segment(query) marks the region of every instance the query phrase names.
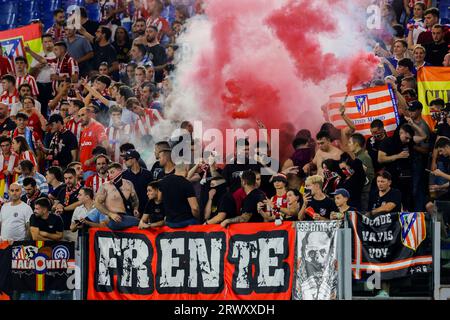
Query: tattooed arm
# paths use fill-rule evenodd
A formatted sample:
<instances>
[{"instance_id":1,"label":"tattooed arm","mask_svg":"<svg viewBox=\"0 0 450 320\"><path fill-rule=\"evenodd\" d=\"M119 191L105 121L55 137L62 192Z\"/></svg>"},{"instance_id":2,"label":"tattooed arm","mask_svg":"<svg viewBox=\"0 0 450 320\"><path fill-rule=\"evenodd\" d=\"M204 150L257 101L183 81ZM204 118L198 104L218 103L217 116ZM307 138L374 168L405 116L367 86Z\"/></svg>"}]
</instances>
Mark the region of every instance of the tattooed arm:
<instances>
[{"instance_id":1,"label":"tattooed arm","mask_svg":"<svg viewBox=\"0 0 450 320\"><path fill-rule=\"evenodd\" d=\"M139 204L139 200L133 184L130 182L131 191L130 198L133 209L134 215L135 217L139 217L140 215L139 210L138 212Z\"/></svg>"},{"instance_id":2,"label":"tattooed arm","mask_svg":"<svg viewBox=\"0 0 450 320\"><path fill-rule=\"evenodd\" d=\"M252 215L252 213L244 213L234 218L224 220L221 224L222 227L225 227L229 225L230 224L241 223L245 223L249 221Z\"/></svg>"}]
</instances>

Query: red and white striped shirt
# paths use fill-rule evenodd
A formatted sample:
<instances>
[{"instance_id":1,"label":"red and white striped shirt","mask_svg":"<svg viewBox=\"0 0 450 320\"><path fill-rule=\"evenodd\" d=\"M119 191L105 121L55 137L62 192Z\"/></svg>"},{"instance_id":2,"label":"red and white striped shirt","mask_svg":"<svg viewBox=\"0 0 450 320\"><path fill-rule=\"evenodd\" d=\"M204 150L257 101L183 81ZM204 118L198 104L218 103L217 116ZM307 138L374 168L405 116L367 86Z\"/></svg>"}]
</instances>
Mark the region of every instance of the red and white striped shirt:
<instances>
[{"instance_id":1,"label":"red and white striped shirt","mask_svg":"<svg viewBox=\"0 0 450 320\"><path fill-rule=\"evenodd\" d=\"M157 110L153 109L145 109L145 114L142 116L140 116L137 122L135 127L135 131L136 137L142 137L146 135L150 135L151 131L151 129L162 117L161 115Z\"/></svg>"},{"instance_id":2,"label":"red and white striped shirt","mask_svg":"<svg viewBox=\"0 0 450 320\"><path fill-rule=\"evenodd\" d=\"M36 81L34 77L28 74L24 75L26 76L17 76L16 81L16 87L18 88L24 83L28 83L31 87L31 92L34 97L36 97L39 95L39 91L37 86Z\"/></svg>"},{"instance_id":3,"label":"red and white striped shirt","mask_svg":"<svg viewBox=\"0 0 450 320\"><path fill-rule=\"evenodd\" d=\"M49 28L46 32L47 34L51 34L55 43L61 41L63 41L65 37L65 31L63 27L57 28L54 23L54 25L53 26Z\"/></svg>"},{"instance_id":4,"label":"red and white striped shirt","mask_svg":"<svg viewBox=\"0 0 450 320\"><path fill-rule=\"evenodd\" d=\"M106 178L102 178L97 174L90 176L86 181L85 186L92 189L94 193L94 195L97 193L100 187L101 186L106 182L109 180Z\"/></svg>"},{"instance_id":5,"label":"red and white striped shirt","mask_svg":"<svg viewBox=\"0 0 450 320\"><path fill-rule=\"evenodd\" d=\"M160 16L159 18L153 19L150 16L147 20L146 25L147 27L151 26L155 26L158 30L158 40L160 41L165 33L167 33L170 29L170 25L168 21L164 18Z\"/></svg>"},{"instance_id":6,"label":"red and white striped shirt","mask_svg":"<svg viewBox=\"0 0 450 320\"><path fill-rule=\"evenodd\" d=\"M20 101L19 94L17 89L16 88L14 92L11 96L8 91L5 91L0 97L0 101L5 104L9 107L9 111L11 111L11 107L13 104L20 103Z\"/></svg>"},{"instance_id":7,"label":"red and white striped shirt","mask_svg":"<svg viewBox=\"0 0 450 320\"><path fill-rule=\"evenodd\" d=\"M112 150L111 159L115 162L120 162L120 145L127 142L131 141L131 133L132 135L131 125L125 124L117 128L113 126L107 128L106 133L110 145Z\"/></svg>"},{"instance_id":8,"label":"red and white striped shirt","mask_svg":"<svg viewBox=\"0 0 450 320\"><path fill-rule=\"evenodd\" d=\"M71 78L73 74L78 74L79 70L77 62L67 53L66 53L62 59L58 59L57 61L56 70L56 74L60 77L67 77ZM55 94L57 91L57 86L61 83L57 81L53 81L53 89Z\"/></svg>"},{"instance_id":9,"label":"red and white striped shirt","mask_svg":"<svg viewBox=\"0 0 450 320\"><path fill-rule=\"evenodd\" d=\"M32 162L34 167L37 167L37 162L35 157L32 151L28 150L23 152L22 152L19 157L19 163L24 160L28 160Z\"/></svg>"},{"instance_id":10,"label":"red and white striped shirt","mask_svg":"<svg viewBox=\"0 0 450 320\"><path fill-rule=\"evenodd\" d=\"M76 136L78 143L80 142L81 133L83 129L80 121L76 122L73 118L66 123L66 128L69 130Z\"/></svg>"}]
</instances>

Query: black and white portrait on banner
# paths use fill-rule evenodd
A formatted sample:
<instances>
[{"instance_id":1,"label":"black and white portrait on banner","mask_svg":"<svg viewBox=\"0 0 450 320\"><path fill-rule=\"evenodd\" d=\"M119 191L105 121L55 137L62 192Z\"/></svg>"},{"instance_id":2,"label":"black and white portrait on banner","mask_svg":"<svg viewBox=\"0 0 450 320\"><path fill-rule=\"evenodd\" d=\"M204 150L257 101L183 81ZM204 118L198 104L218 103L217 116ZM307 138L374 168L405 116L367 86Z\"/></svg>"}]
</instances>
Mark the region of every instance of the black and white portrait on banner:
<instances>
[{"instance_id":1,"label":"black and white portrait on banner","mask_svg":"<svg viewBox=\"0 0 450 320\"><path fill-rule=\"evenodd\" d=\"M313 222L297 222L297 229L296 260L296 267L295 282L293 288L293 300L330 300L337 299L337 264L337 231L342 221L315 221Z\"/></svg>"}]
</instances>

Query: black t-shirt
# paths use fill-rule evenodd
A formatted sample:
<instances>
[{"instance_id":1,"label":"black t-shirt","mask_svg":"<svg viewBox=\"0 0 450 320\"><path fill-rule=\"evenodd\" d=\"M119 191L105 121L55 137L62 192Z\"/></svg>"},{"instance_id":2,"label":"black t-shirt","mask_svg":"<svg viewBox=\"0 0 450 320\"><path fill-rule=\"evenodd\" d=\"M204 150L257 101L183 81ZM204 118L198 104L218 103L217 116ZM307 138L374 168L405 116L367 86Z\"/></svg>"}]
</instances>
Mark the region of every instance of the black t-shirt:
<instances>
[{"instance_id":1,"label":"black t-shirt","mask_svg":"<svg viewBox=\"0 0 450 320\"><path fill-rule=\"evenodd\" d=\"M94 52L93 65L94 70L98 70L101 63L103 62L107 62L110 68L114 62L118 61L117 60L117 54L115 48L110 44L107 45L102 47L97 44L99 43L95 43L93 47Z\"/></svg>"},{"instance_id":2,"label":"black t-shirt","mask_svg":"<svg viewBox=\"0 0 450 320\"><path fill-rule=\"evenodd\" d=\"M159 44L158 44L151 47L147 46L147 51L152 62L155 67L158 66L164 65L167 61L167 57L165 48ZM158 83L162 82L163 78L164 75L162 70L160 71L156 71L155 74L155 82Z\"/></svg>"},{"instance_id":3,"label":"black t-shirt","mask_svg":"<svg viewBox=\"0 0 450 320\"><path fill-rule=\"evenodd\" d=\"M350 165L351 169L355 172L348 178L341 179L338 188L343 188L350 192L350 198L348 204L351 206L361 207L361 196L364 186L366 182L366 174L362 162L358 159L354 159Z\"/></svg>"},{"instance_id":4,"label":"black t-shirt","mask_svg":"<svg viewBox=\"0 0 450 320\"><path fill-rule=\"evenodd\" d=\"M236 217L236 204L233 196L231 192L226 192L221 198L215 214L210 217L212 218L219 213L223 212L226 213L226 219L228 219Z\"/></svg>"},{"instance_id":5,"label":"black t-shirt","mask_svg":"<svg viewBox=\"0 0 450 320\"><path fill-rule=\"evenodd\" d=\"M123 174L123 179L131 181L134 187L138 197L139 201L139 207L138 209L141 214L144 210L147 199L147 187L148 183L152 180L151 172L145 169L141 168L140 172L138 174L134 174L130 169L126 170Z\"/></svg>"},{"instance_id":6,"label":"black t-shirt","mask_svg":"<svg viewBox=\"0 0 450 320\"><path fill-rule=\"evenodd\" d=\"M60 167L64 168L73 161L71 151L78 149L78 142L76 137L70 130L66 130L60 134L60 138L58 146L52 146L55 150L56 155L53 159L58 161Z\"/></svg>"},{"instance_id":7,"label":"black t-shirt","mask_svg":"<svg viewBox=\"0 0 450 320\"><path fill-rule=\"evenodd\" d=\"M120 45L115 42L114 41L112 45L113 45L117 53L117 61L120 63L128 63L130 59L129 60L129 55L128 55L131 48L131 43L129 42L124 45Z\"/></svg>"},{"instance_id":8,"label":"black t-shirt","mask_svg":"<svg viewBox=\"0 0 450 320\"><path fill-rule=\"evenodd\" d=\"M99 23L89 19L82 25L85 30L91 35L95 37L95 34L99 27Z\"/></svg>"},{"instance_id":9,"label":"black t-shirt","mask_svg":"<svg viewBox=\"0 0 450 320\"><path fill-rule=\"evenodd\" d=\"M225 166L223 170L222 175L226 180L231 192L235 191L241 187L241 182L240 175L245 171L255 171L260 172L262 166L259 164L249 164L247 159L245 164L240 164L232 163Z\"/></svg>"},{"instance_id":10,"label":"black t-shirt","mask_svg":"<svg viewBox=\"0 0 450 320\"><path fill-rule=\"evenodd\" d=\"M4 131L12 132L17 126L15 122L8 117L3 123L0 123L0 135L2 135Z\"/></svg>"},{"instance_id":11,"label":"black t-shirt","mask_svg":"<svg viewBox=\"0 0 450 320\"><path fill-rule=\"evenodd\" d=\"M241 212L241 214L247 213L251 213L252 215L249 221L250 222L264 222L264 220L260 213L258 213L257 206L258 203L263 201L266 199L266 195L260 190L258 189L254 189L245 197L242 203Z\"/></svg>"},{"instance_id":12,"label":"black t-shirt","mask_svg":"<svg viewBox=\"0 0 450 320\"><path fill-rule=\"evenodd\" d=\"M66 188L62 189L59 193L57 197L57 200L65 207L74 203L78 201L78 195L81 188L80 186L80 188L71 193L69 197L69 201L67 204L65 199L66 195ZM74 210L70 211L64 211L61 215L62 218L64 223L64 230L70 230L71 221Z\"/></svg>"},{"instance_id":13,"label":"black t-shirt","mask_svg":"<svg viewBox=\"0 0 450 320\"><path fill-rule=\"evenodd\" d=\"M64 224L63 220L60 216L50 213L47 219L43 219L36 216L35 214L31 215L30 220L30 227L37 227L40 231L44 231L49 233L54 234L57 232L62 232L66 229L64 229Z\"/></svg>"},{"instance_id":14,"label":"black t-shirt","mask_svg":"<svg viewBox=\"0 0 450 320\"><path fill-rule=\"evenodd\" d=\"M387 156L390 156L398 154L405 150L409 151L411 155L412 151L411 143L406 145L402 144L402 143L398 135L393 136L388 138L381 143L379 150L385 152ZM397 179L401 174L405 176L411 173L411 163L410 159L398 159L398 160L385 164L386 170L390 172L391 175Z\"/></svg>"},{"instance_id":15,"label":"black t-shirt","mask_svg":"<svg viewBox=\"0 0 450 320\"><path fill-rule=\"evenodd\" d=\"M448 52L448 43L444 42L440 44L433 43L425 44L424 46L426 50L426 54L425 61L429 63L434 66L443 66L443 61L445 56Z\"/></svg>"},{"instance_id":16,"label":"black t-shirt","mask_svg":"<svg viewBox=\"0 0 450 320\"><path fill-rule=\"evenodd\" d=\"M51 186L48 186L52 189L51 190L49 193L49 195L51 195L56 199L57 199L59 194L61 191L62 190L66 188L66 185L64 184L59 185L56 189L54 189L53 191Z\"/></svg>"},{"instance_id":17,"label":"black t-shirt","mask_svg":"<svg viewBox=\"0 0 450 320\"><path fill-rule=\"evenodd\" d=\"M144 214L148 214L150 218L150 222L148 223L153 223L158 222L164 220L165 215L164 212L164 207L162 203L158 204L156 204L154 200L149 200L146 205L145 208Z\"/></svg>"},{"instance_id":18,"label":"black t-shirt","mask_svg":"<svg viewBox=\"0 0 450 320\"><path fill-rule=\"evenodd\" d=\"M191 183L183 177L175 175L169 175L160 181L160 189L162 193L164 208L167 222L181 222L194 218L188 200L190 198L195 197L195 192Z\"/></svg>"},{"instance_id":19,"label":"black t-shirt","mask_svg":"<svg viewBox=\"0 0 450 320\"><path fill-rule=\"evenodd\" d=\"M35 205L35 201L40 198L48 198L48 196L46 194L40 193L39 194L33 201L28 201L27 195L25 194L21 196L21 201L22 201L31 207L31 208L34 212Z\"/></svg>"},{"instance_id":20,"label":"black t-shirt","mask_svg":"<svg viewBox=\"0 0 450 320\"><path fill-rule=\"evenodd\" d=\"M160 165L159 161L156 161L153 165L150 171L151 175L151 181L155 181L163 179L164 177L168 175L172 175L175 173L175 169L170 172L171 173L166 174L164 169L165 168Z\"/></svg>"},{"instance_id":21,"label":"black t-shirt","mask_svg":"<svg viewBox=\"0 0 450 320\"><path fill-rule=\"evenodd\" d=\"M367 141L366 148L369 155L371 157L374 168L374 171L377 172L384 167L378 161L378 153L380 146L383 141L387 139L387 137L384 139L380 141L376 140L374 137L370 137Z\"/></svg>"},{"instance_id":22,"label":"black t-shirt","mask_svg":"<svg viewBox=\"0 0 450 320\"><path fill-rule=\"evenodd\" d=\"M330 219L331 212L337 212L338 210L334 201L334 200L328 197L326 197L322 200L317 200L313 198L309 201L307 206L313 208L315 213L316 213L320 214L323 218ZM304 220L308 221L312 221L314 219L307 214L305 214L305 216Z\"/></svg>"},{"instance_id":23,"label":"black t-shirt","mask_svg":"<svg viewBox=\"0 0 450 320\"><path fill-rule=\"evenodd\" d=\"M380 207L384 204L391 202L395 204L397 206L390 212L401 212L401 200L402 196L400 191L394 188L391 188L390 191L383 196L381 197L379 196L379 192L375 192L372 196L369 202L369 209L372 210Z\"/></svg>"}]
</instances>

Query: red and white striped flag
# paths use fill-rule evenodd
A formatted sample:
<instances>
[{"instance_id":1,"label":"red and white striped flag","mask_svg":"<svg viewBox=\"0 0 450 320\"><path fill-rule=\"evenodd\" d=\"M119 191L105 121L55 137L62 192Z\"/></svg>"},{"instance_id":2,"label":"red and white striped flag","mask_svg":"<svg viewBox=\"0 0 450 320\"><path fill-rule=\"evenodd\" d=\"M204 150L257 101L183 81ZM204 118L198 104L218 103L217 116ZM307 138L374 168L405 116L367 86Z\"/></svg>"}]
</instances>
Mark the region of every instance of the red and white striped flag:
<instances>
[{"instance_id":1,"label":"red and white striped flag","mask_svg":"<svg viewBox=\"0 0 450 320\"><path fill-rule=\"evenodd\" d=\"M356 127L356 131L367 137L371 135L370 130L370 125L373 120L378 119L383 121L387 134L390 135L394 132L398 124L398 112L396 99L394 93L389 85L374 87L350 92L345 103L346 115L352 120ZM327 113L329 121L338 128L344 128L346 125L339 112L339 107L344 101L346 93L339 93L331 96L327 106Z\"/></svg>"}]
</instances>

